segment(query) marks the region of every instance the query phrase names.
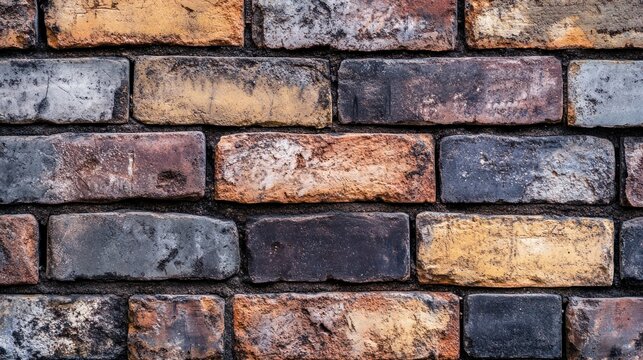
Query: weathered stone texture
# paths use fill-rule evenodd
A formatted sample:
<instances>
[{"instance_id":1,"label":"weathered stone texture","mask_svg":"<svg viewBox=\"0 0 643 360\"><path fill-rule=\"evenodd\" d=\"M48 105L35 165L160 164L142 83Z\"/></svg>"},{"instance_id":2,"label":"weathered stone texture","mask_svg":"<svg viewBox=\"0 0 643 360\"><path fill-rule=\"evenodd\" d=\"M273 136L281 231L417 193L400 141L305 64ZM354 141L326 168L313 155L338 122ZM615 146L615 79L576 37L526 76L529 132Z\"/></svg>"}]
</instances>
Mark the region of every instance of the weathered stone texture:
<instances>
[{"instance_id":1,"label":"weathered stone texture","mask_svg":"<svg viewBox=\"0 0 643 360\"><path fill-rule=\"evenodd\" d=\"M408 279L410 272L410 235L408 215L400 213L333 213L301 216L273 216L254 219L247 223L247 235L246 240L249 276L254 282L287 281L322 281L333 279L351 282L364 282Z\"/></svg>"},{"instance_id":2,"label":"weathered stone texture","mask_svg":"<svg viewBox=\"0 0 643 360\"><path fill-rule=\"evenodd\" d=\"M503 287L560 287L583 286L610 286L613 280L614 226L611 220L584 218L550 218L539 216L489 216L434 213L426 212L416 216L418 237L417 270L420 282L426 283L468 286Z\"/></svg>"},{"instance_id":3,"label":"weathered stone texture","mask_svg":"<svg viewBox=\"0 0 643 360\"><path fill-rule=\"evenodd\" d=\"M387 292L367 293L285 294L253 295L235 295L233 303L235 340L238 357L245 359L319 359L321 354L326 359L459 359L459 298L451 293Z\"/></svg>"},{"instance_id":4,"label":"weathered stone texture","mask_svg":"<svg viewBox=\"0 0 643 360\"><path fill-rule=\"evenodd\" d=\"M616 127L643 126L643 109L640 105L643 101L643 61L625 61L589 60L585 61L574 61L570 63L568 74L569 89L568 114L569 125L583 127Z\"/></svg>"},{"instance_id":5,"label":"weathered stone texture","mask_svg":"<svg viewBox=\"0 0 643 360\"><path fill-rule=\"evenodd\" d=\"M555 49L578 48L614 48L643 47L643 30L641 23L643 8L639 1L623 0L467 0L465 26L468 45L477 48L534 48Z\"/></svg>"},{"instance_id":6,"label":"weathered stone texture","mask_svg":"<svg viewBox=\"0 0 643 360\"><path fill-rule=\"evenodd\" d=\"M215 199L247 203L273 202L286 203L341 202L381 200L389 202L419 203L435 201L434 147L432 135L424 134L351 134L339 135L321 134L245 133L222 137L215 150Z\"/></svg>"},{"instance_id":7,"label":"weathered stone texture","mask_svg":"<svg viewBox=\"0 0 643 360\"><path fill-rule=\"evenodd\" d=\"M620 235L621 262L620 264L621 276L622 280L643 283L643 217L623 222Z\"/></svg>"},{"instance_id":8,"label":"weathered stone texture","mask_svg":"<svg viewBox=\"0 0 643 360\"><path fill-rule=\"evenodd\" d=\"M205 186L205 136L199 132L172 133L102 134L62 134L50 136L31 136L27 137L13 136L0 137L0 203L33 203L56 204L70 202L101 202L132 198L196 198L204 196Z\"/></svg>"},{"instance_id":9,"label":"weathered stone texture","mask_svg":"<svg viewBox=\"0 0 643 360\"><path fill-rule=\"evenodd\" d=\"M440 149L441 197L442 201L452 203L556 203L605 204L611 202L615 195L615 152L613 144L609 140L587 136L510 137L487 135L459 135L446 137L442 140Z\"/></svg>"},{"instance_id":10,"label":"weathered stone texture","mask_svg":"<svg viewBox=\"0 0 643 360\"><path fill-rule=\"evenodd\" d=\"M239 267L239 250L237 229L233 221L225 221L199 216L168 213L164 214L137 212L120 213L73 214L50 216L48 228L48 247L47 276L54 279L67 281L79 279L123 279L146 280L181 279L224 279L236 273Z\"/></svg>"},{"instance_id":11,"label":"weathered stone texture","mask_svg":"<svg viewBox=\"0 0 643 360\"><path fill-rule=\"evenodd\" d=\"M442 51L454 49L456 41L456 0L399 0L394 2L383 0L253 0L253 39L260 47L293 49L326 46L342 50L368 51L401 49Z\"/></svg>"},{"instance_id":12,"label":"weathered stone texture","mask_svg":"<svg viewBox=\"0 0 643 360\"><path fill-rule=\"evenodd\" d=\"M127 310L125 301L113 296L87 296L83 295L67 296L23 295L0 295L0 354L3 359L13 360L32 359L120 359L125 357L126 348Z\"/></svg>"},{"instance_id":13,"label":"weathered stone texture","mask_svg":"<svg viewBox=\"0 0 643 360\"><path fill-rule=\"evenodd\" d=\"M36 39L36 16L37 12L35 0L0 0L0 48L15 48L22 49L34 46Z\"/></svg>"},{"instance_id":14,"label":"weathered stone texture","mask_svg":"<svg viewBox=\"0 0 643 360\"><path fill-rule=\"evenodd\" d=\"M129 63L127 59L105 58L81 58L83 59L9 60L0 61L0 123L15 124L27 124L41 121L58 124L75 123L127 123L129 114Z\"/></svg>"},{"instance_id":15,"label":"weathered stone texture","mask_svg":"<svg viewBox=\"0 0 643 360\"><path fill-rule=\"evenodd\" d=\"M223 58L201 57L142 57L135 62L134 115L140 121L150 124L203 124L229 126L261 125L266 126L311 126L319 128L332 125L331 89L329 63L324 60L285 58Z\"/></svg>"},{"instance_id":16,"label":"weathered stone texture","mask_svg":"<svg viewBox=\"0 0 643 360\"><path fill-rule=\"evenodd\" d=\"M502 359L514 358L529 359L556 359L562 357L562 299L559 295L537 294L505 295L478 294L467 296L465 301L464 320L464 349L471 357Z\"/></svg>"},{"instance_id":17,"label":"weathered stone texture","mask_svg":"<svg viewBox=\"0 0 643 360\"><path fill-rule=\"evenodd\" d=\"M129 311L128 352L130 360L157 359L179 359L208 360L223 359L224 347L224 312L225 304L224 300L216 296L198 295L167 295L145 296L132 296L129 301Z\"/></svg>"},{"instance_id":18,"label":"weathered stone texture","mask_svg":"<svg viewBox=\"0 0 643 360\"><path fill-rule=\"evenodd\" d=\"M157 0L99 0L95 1L79 0L50 0L45 10L45 20L48 44L53 48L91 47L107 45L129 45L162 44L197 46L228 45L242 46L244 29L242 0L222 0L214 2L207 0L179 0L175 1Z\"/></svg>"},{"instance_id":19,"label":"weathered stone texture","mask_svg":"<svg viewBox=\"0 0 643 360\"><path fill-rule=\"evenodd\" d=\"M407 60L347 60L342 62L339 72L338 107L341 122L346 123L395 125L400 124L422 125L429 124L492 124L496 125L531 124L546 122L558 122L562 118L563 100L562 67L560 61L552 57L518 57L514 58L466 58L450 59L442 58Z\"/></svg>"},{"instance_id":20,"label":"weathered stone texture","mask_svg":"<svg viewBox=\"0 0 643 360\"><path fill-rule=\"evenodd\" d=\"M643 298L625 298L585 299L572 297L569 302L566 312L567 342L568 359L572 360L581 359L623 359L636 360L643 359Z\"/></svg>"},{"instance_id":21,"label":"weathered stone texture","mask_svg":"<svg viewBox=\"0 0 643 360\"><path fill-rule=\"evenodd\" d=\"M625 204L634 207L643 207L643 138L625 138L623 141L623 153L625 173L624 174L624 187L622 199Z\"/></svg>"},{"instance_id":22,"label":"weathered stone texture","mask_svg":"<svg viewBox=\"0 0 643 360\"><path fill-rule=\"evenodd\" d=\"M39 266L38 248L39 236L38 224L35 218L31 215L0 215L0 285L31 284L38 284L39 276L38 270Z\"/></svg>"}]
</instances>

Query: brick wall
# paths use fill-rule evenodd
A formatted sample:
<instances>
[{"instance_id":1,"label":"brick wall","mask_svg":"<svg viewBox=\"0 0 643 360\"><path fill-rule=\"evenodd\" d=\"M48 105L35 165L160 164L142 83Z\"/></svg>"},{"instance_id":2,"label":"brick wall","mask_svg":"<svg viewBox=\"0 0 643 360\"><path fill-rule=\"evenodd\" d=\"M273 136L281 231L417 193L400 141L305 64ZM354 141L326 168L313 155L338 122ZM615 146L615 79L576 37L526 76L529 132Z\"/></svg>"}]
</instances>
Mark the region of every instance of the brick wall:
<instances>
[{"instance_id":1,"label":"brick wall","mask_svg":"<svg viewBox=\"0 0 643 360\"><path fill-rule=\"evenodd\" d=\"M506 358L643 359L643 3L635 0L218 0L0 0L0 359L435 359Z\"/></svg>"}]
</instances>

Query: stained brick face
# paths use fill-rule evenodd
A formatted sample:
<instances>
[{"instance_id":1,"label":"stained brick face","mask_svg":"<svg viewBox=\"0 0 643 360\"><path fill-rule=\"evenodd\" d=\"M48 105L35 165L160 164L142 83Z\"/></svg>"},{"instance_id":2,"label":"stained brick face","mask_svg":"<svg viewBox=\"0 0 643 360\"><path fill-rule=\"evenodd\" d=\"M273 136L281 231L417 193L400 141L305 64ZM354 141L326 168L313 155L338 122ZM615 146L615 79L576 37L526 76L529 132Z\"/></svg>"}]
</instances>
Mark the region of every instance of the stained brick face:
<instances>
[{"instance_id":1,"label":"stained brick face","mask_svg":"<svg viewBox=\"0 0 643 360\"><path fill-rule=\"evenodd\" d=\"M0 285L29 284L37 284L39 279L38 268L38 252L39 232L37 220L31 215L0 215Z\"/></svg>"},{"instance_id":2,"label":"stained brick face","mask_svg":"<svg viewBox=\"0 0 643 360\"><path fill-rule=\"evenodd\" d=\"M622 201L627 205L634 207L643 207L643 138L625 138L623 141L623 163L625 171L623 175L624 180L623 183L624 187L623 188Z\"/></svg>"},{"instance_id":3,"label":"stained brick face","mask_svg":"<svg viewBox=\"0 0 643 360\"><path fill-rule=\"evenodd\" d=\"M29 48L35 45L36 37L36 0L0 0L0 48L18 48L20 49Z\"/></svg>"}]
</instances>

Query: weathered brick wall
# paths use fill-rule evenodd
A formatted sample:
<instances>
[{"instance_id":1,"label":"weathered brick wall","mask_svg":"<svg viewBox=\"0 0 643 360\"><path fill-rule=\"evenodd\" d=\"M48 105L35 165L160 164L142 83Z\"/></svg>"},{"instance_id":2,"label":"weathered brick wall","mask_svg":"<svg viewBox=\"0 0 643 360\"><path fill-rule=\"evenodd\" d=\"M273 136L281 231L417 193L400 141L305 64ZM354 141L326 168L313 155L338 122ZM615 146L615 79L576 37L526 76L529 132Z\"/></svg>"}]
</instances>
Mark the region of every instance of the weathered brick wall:
<instances>
[{"instance_id":1,"label":"weathered brick wall","mask_svg":"<svg viewBox=\"0 0 643 360\"><path fill-rule=\"evenodd\" d=\"M36 0L0 0L0 359L437 359L504 358L643 359L643 22L643 2L633 0Z\"/></svg>"}]
</instances>

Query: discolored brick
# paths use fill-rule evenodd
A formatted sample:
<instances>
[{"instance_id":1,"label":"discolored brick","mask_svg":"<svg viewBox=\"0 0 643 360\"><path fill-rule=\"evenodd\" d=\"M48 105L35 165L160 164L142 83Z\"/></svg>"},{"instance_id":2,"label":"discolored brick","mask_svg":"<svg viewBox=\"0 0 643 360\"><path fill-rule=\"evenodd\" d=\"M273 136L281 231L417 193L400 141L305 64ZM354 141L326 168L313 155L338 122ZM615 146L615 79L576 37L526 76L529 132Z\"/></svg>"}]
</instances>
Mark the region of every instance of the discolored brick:
<instances>
[{"instance_id":1,"label":"discolored brick","mask_svg":"<svg viewBox=\"0 0 643 360\"><path fill-rule=\"evenodd\" d=\"M140 295L129 298L129 311L128 352L130 360L145 359L201 359L206 360L223 359L224 347L224 312L225 304L224 300L216 296L200 295Z\"/></svg>"},{"instance_id":2,"label":"discolored brick","mask_svg":"<svg viewBox=\"0 0 643 360\"><path fill-rule=\"evenodd\" d=\"M39 235L38 224L34 216L30 215L0 215L0 285L31 284L37 284L39 280L39 275L38 271L39 265L38 249Z\"/></svg>"},{"instance_id":3,"label":"discolored brick","mask_svg":"<svg viewBox=\"0 0 643 360\"><path fill-rule=\"evenodd\" d=\"M582 48L606 49L617 48L643 47L643 31L640 25L640 20L643 15L643 8L639 2L626 0L466 0L466 13L465 26L467 44L475 48L532 48L555 49Z\"/></svg>"},{"instance_id":4,"label":"discolored brick","mask_svg":"<svg viewBox=\"0 0 643 360\"><path fill-rule=\"evenodd\" d=\"M126 355L126 338L127 310L125 301L114 296L69 295L65 296L30 295L0 295L0 353L3 359L83 359L91 360L108 359L123 359Z\"/></svg>"},{"instance_id":5,"label":"discolored brick","mask_svg":"<svg viewBox=\"0 0 643 360\"><path fill-rule=\"evenodd\" d=\"M147 124L204 124L226 126L246 126L250 125L273 126L311 126L319 128L332 125L331 89L329 63L324 60L288 58L224 58L202 57L142 57L136 60L134 96L134 117Z\"/></svg>"},{"instance_id":6,"label":"discolored brick","mask_svg":"<svg viewBox=\"0 0 643 360\"><path fill-rule=\"evenodd\" d=\"M178 132L171 133L97 134L61 134L49 136L10 136L0 137L0 204L19 203L32 203L55 204L74 202L104 202L132 198L176 199L203 197L205 188L205 136L199 132Z\"/></svg>"},{"instance_id":7,"label":"discolored brick","mask_svg":"<svg viewBox=\"0 0 643 360\"><path fill-rule=\"evenodd\" d=\"M620 234L620 246L621 254L620 261L621 279L633 282L643 283L643 217L637 218L623 222Z\"/></svg>"},{"instance_id":8,"label":"discolored brick","mask_svg":"<svg viewBox=\"0 0 643 360\"><path fill-rule=\"evenodd\" d=\"M320 353L326 359L459 359L459 297L449 293L389 292L362 293L286 294L235 295L233 302L235 346L239 359L319 359Z\"/></svg>"},{"instance_id":9,"label":"discolored brick","mask_svg":"<svg viewBox=\"0 0 643 360\"><path fill-rule=\"evenodd\" d=\"M643 207L643 138L625 138L623 141L623 165L624 170L622 202L626 205L637 207Z\"/></svg>"},{"instance_id":10,"label":"discolored brick","mask_svg":"<svg viewBox=\"0 0 643 360\"><path fill-rule=\"evenodd\" d=\"M562 357L562 299L559 295L539 294L522 294L518 295L494 294L476 294L467 296L465 300L464 321L464 348L468 355L477 358L502 358L555 359Z\"/></svg>"},{"instance_id":11,"label":"discolored brick","mask_svg":"<svg viewBox=\"0 0 643 360\"><path fill-rule=\"evenodd\" d=\"M425 212L416 216L418 237L417 270L420 282L425 283L468 286L503 287L560 287L583 286L611 286L613 280L614 226L611 220L584 218L554 218L539 216L491 216L435 213Z\"/></svg>"},{"instance_id":12,"label":"discolored brick","mask_svg":"<svg viewBox=\"0 0 643 360\"><path fill-rule=\"evenodd\" d=\"M567 344L568 359L572 360L579 359L640 359L643 355L643 344L641 340L643 333L643 298L610 298L592 299L571 297L566 312Z\"/></svg>"},{"instance_id":13,"label":"discolored brick","mask_svg":"<svg viewBox=\"0 0 643 360\"><path fill-rule=\"evenodd\" d=\"M400 213L330 213L301 216L272 216L253 219L246 224L247 234L246 241L248 260L248 273L253 282L290 281L322 281L333 279L357 283L366 282L408 279L410 272L410 240L408 215Z\"/></svg>"},{"instance_id":14,"label":"discolored brick","mask_svg":"<svg viewBox=\"0 0 643 360\"><path fill-rule=\"evenodd\" d=\"M36 40L36 16L37 12L35 0L0 0L0 48L11 48L22 49L34 47Z\"/></svg>"},{"instance_id":15,"label":"discolored brick","mask_svg":"<svg viewBox=\"0 0 643 360\"><path fill-rule=\"evenodd\" d=\"M587 60L570 62L568 74L569 89L568 114L569 125L583 127L616 127L643 126L643 111L640 106L643 99L643 61L629 61Z\"/></svg>"},{"instance_id":16,"label":"discolored brick","mask_svg":"<svg viewBox=\"0 0 643 360\"><path fill-rule=\"evenodd\" d=\"M321 134L245 133L222 137L215 150L215 199L247 203L277 202L282 203L341 202L382 200L389 202L421 203L435 201L434 145L432 136L427 134L347 134L339 135Z\"/></svg>"},{"instance_id":17,"label":"discolored brick","mask_svg":"<svg viewBox=\"0 0 643 360\"><path fill-rule=\"evenodd\" d=\"M497 125L532 124L546 122L558 122L562 117L563 99L562 69L560 61L552 57L533 57L493 58L442 58L403 60L385 60L375 59L343 61L339 70L338 107L341 122L346 123L395 125L400 124L420 125L433 124L490 124Z\"/></svg>"},{"instance_id":18,"label":"discolored brick","mask_svg":"<svg viewBox=\"0 0 643 360\"><path fill-rule=\"evenodd\" d=\"M48 228L47 276L53 279L67 281L82 279L121 279L144 280L184 279L224 279L235 274L239 267L239 250L237 229L233 221L224 221L200 216L166 213L125 212L121 213L70 214L50 216Z\"/></svg>"},{"instance_id":19,"label":"discolored brick","mask_svg":"<svg viewBox=\"0 0 643 360\"><path fill-rule=\"evenodd\" d=\"M440 148L441 200L450 203L540 203L607 204L615 197L615 153L613 144L605 139L587 136L512 137L488 135L458 135L446 137L442 140Z\"/></svg>"},{"instance_id":20,"label":"discolored brick","mask_svg":"<svg viewBox=\"0 0 643 360\"><path fill-rule=\"evenodd\" d=\"M37 59L21 60L17 59L0 61L0 123L15 124L28 124L36 122L46 122L58 124L81 123L127 123L129 114L129 63L127 59L107 58L79 58L77 59Z\"/></svg>"},{"instance_id":21,"label":"discolored brick","mask_svg":"<svg viewBox=\"0 0 643 360\"><path fill-rule=\"evenodd\" d=\"M88 47L119 45L142 45L163 44L197 46L206 46L227 45L242 46L244 29L243 12L243 0L223 0L214 2L207 0L179 0L175 1L153 0L101 0L97 1L77 0L49 0L45 10L45 22L47 29L47 40L50 47L57 48Z\"/></svg>"},{"instance_id":22,"label":"discolored brick","mask_svg":"<svg viewBox=\"0 0 643 360\"><path fill-rule=\"evenodd\" d=\"M253 39L260 47L294 49L324 46L342 50L365 51L388 50L424 50L441 51L454 49L456 41L456 0L401 0L393 2L382 0L253 0Z\"/></svg>"}]
</instances>

